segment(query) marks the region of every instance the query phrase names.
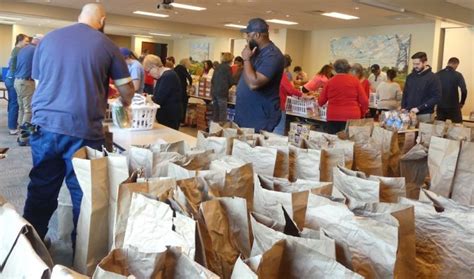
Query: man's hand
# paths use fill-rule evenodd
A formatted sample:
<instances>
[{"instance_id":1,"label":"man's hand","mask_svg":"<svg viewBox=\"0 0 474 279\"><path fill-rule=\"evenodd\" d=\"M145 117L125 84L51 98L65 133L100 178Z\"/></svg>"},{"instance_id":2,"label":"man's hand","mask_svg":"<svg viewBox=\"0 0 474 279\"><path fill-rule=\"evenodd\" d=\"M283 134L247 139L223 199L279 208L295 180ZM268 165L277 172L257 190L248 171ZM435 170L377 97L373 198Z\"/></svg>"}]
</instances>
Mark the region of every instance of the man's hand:
<instances>
[{"instance_id":1,"label":"man's hand","mask_svg":"<svg viewBox=\"0 0 474 279\"><path fill-rule=\"evenodd\" d=\"M413 108L409 111L416 114L419 113L419 109L415 107L416 108Z\"/></svg>"},{"instance_id":2,"label":"man's hand","mask_svg":"<svg viewBox=\"0 0 474 279\"><path fill-rule=\"evenodd\" d=\"M255 48L251 50L248 45L246 45L241 54L242 57L244 61L249 60L250 60L250 59L255 53L257 49L257 47L255 47Z\"/></svg>"}]
</instances>

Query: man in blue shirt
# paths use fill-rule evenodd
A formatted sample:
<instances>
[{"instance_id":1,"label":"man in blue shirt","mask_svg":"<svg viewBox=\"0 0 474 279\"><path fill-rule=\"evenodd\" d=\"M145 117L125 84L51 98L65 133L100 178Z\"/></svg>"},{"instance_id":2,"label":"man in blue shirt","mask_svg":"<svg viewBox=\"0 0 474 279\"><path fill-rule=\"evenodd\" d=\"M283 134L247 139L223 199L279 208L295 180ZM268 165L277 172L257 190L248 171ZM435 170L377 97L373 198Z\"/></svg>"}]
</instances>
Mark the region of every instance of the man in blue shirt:
<instances>
[{"instance_id":1,"label":"man in blue shirt","mask_svg":"<svg viewBox=\"0 0 474 279\"><path fill-rule=\"evenodd\" d=\"M20 50L17 57L17 61L14 85L18 97L19 113L18 123L20 124L20 128L24 128L24 122L31 122L31 101L33 94L35 90L35 84L31 76L33 57L35 50L37 44L39 43L43 36L42 34L37 34L33 36L31 43Z\"/></svg>"},{"instance_id":2,"label":"man in blue shirt","mask_svg":"<svg viewBox=\"0 0 474 279\"><path fill-rule=\"evenodd\" d=\"M105 23L105 11L102 5L93 3L84 6L79 17L79 23L55 30L47 34L37 46L33 60L32 77L37 85L32 102L33 117L32 122L37 128L30 138L33 163L24 211L24 216L35 228L42 239L46 235L48 223L57 206L58 194L64 178L70 192L73 205L73 222L76 227L82 198L82 192L72 166L72 157L77 150L84 146L100 149L104 138L102 127L107 101L107 96L109 77L113 80L121 96L121 100L125 107L129 106L134 92L127 66L117 46L102 33Z\"/></svg>"},{"instance_id":3,"label":"man in blue shirt","mask_svg":"<svg viewBox=\"0 0 474 279\"><path fill-rule=\"evenodd\" d=\"M127 48L120 48L120 51L124 58L126 62L134 87L136 93L142 94L144 90L144 85L145 73L143 67L137 59L138 59L133 53L132 51Z\"/></svg>"},{"instance_id":4,"label":"man in blue shirt","mask_svg":"<svg viewBox=\"0 0 474 279\"><path fill-rule=\"evenodd\" d=\"M238 84L237 89L236 112L234 121L241 127L255 128L257 132L261 130L272 131L279 122L281 115L279 104L279 88L284 66L284 58L280 50L269 40L268 26L264 19L256 18L250 20L246 29L240 30L247 34L247 40L248 44L242 52L242 57L244 61L244 66L243 73Z\"/></svg>"}]
</instances>

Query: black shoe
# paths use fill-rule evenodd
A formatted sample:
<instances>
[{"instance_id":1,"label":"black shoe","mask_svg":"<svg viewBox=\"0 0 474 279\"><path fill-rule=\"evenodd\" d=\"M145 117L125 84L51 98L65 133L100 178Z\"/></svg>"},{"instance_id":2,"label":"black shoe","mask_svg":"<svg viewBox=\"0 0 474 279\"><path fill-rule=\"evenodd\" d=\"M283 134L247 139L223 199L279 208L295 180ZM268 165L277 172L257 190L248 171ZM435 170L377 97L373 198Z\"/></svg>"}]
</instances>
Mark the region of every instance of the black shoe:
<instances>
[{"instance_id":1,"label":"black shoe","mask_svg":"<svg viewBox=\"0 0 474 279\"><path fill-rule=\"evenodd\" d=\"M28 146L29 144L29 139L30 133L27 131L21 131L21 132L18 138L17 137L17 141L19 145L20 146Z\"/></svg>"}]
</instances>

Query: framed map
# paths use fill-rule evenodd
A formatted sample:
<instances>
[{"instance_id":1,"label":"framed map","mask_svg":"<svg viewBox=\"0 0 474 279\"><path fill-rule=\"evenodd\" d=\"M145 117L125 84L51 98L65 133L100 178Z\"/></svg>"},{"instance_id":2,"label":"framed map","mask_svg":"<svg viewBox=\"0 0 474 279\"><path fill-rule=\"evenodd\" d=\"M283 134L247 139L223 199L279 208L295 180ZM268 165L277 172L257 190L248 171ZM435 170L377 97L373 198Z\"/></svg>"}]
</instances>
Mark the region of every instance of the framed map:
<instances>
[{"instance_id":1,"label":"framed map","mask_svg":"<svg viewBox=\"0 0 474 279\"><path fill-rule=\"evenodd\" d=\"M408 60L411 38L411 34L393 34L389 35L380 35L332 38L330 42L330 54L332 61L341 58L348 59L350 63L359 63L365 67L369 67L373 64L378 64L382 67L395 68L402 72L406 72L408 68Z\"/></svg>"},{"instance_id":2,"label":"framed map","mask_svg":"<svg viewBox=\"0 0 474 279\"><path fill-rule=\"evenodd\" d=\"M210 46L209 42L191 42L190 45L190 55L193 59L195 61L199 61L199 62L210 59L209 58Z\"/></svg>"}]
</instances>

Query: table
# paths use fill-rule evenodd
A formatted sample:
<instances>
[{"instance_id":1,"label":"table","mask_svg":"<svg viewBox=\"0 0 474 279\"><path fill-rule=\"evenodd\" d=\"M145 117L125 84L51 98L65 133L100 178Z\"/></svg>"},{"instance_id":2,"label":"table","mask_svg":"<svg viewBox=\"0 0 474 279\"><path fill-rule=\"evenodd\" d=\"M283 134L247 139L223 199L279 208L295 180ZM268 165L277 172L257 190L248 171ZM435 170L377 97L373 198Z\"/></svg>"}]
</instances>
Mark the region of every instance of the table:
<instances>
[{"instance_id":1,"label":"table","mask_svg":"<svg viewBox=\"0 0 474 279\"><path fill-rule=\"evenodd\" d=\"M0 99L3 99L8 101L7 89L5 84L4 82L0 82L0 91L2 92L2 96L1 94Z\"/></svg>"},{"instance_id":2,"label":"table","mask_svg":"<svg viewBox=\"0 0 474 279\"><path fill-rule=\"evenodd\" d=\"M109 126L109 131L113 133L113 138L114 144L118 146L121 150L129 150L132 145L146 145L155 143L159 139L165 140L167 142L174 142L184 140L190 147L194 147L196 144L196 138L176 130L170 128L155 122L152 130L138 131L133 131L116 127L113 123L104 123L104 126Z\"/></svg>"},{"instance_id":3,"label":"table","mask_svg":"<svg viewBox=\"0 0 474 279\"><path fill-rule=\"evenodd\" d=\"M464 121L462 122L474 123L474 119L470 119L469 115L463 115L462 120Z\"/></svg>"},{"instance_id":4,"label":"table","mask_svg":"<svg viewBox=\"0 0 474 279\"><path fill-rule=\"evenodd\" d=\"M210 97L203 96L189 95L190 98L195 98L200 99L206 101L206 103L209 102L213 101L212 100L212 98ZM235 105L235 102L228 101L228 104L233 105Z\"/></svg>"}]
</instances>

